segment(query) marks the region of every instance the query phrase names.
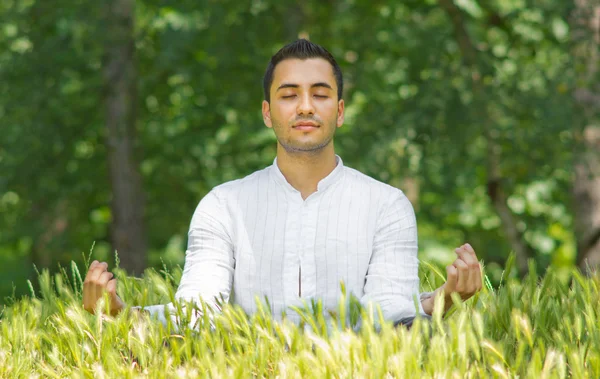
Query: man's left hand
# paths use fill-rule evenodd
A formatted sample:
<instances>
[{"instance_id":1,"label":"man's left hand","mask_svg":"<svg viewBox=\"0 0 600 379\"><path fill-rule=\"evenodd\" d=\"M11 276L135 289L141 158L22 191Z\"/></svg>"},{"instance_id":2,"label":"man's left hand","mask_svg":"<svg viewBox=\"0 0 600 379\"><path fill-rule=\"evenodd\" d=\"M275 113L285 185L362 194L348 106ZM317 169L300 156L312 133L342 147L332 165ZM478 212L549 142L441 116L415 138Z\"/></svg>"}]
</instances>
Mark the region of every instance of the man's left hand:
<instances>
[{"instance_id":1,"label":"man's left hand","mask_svg":"<svg viewBox=\"0 0 600 379\"><path fill-rule=\"evenodd\" d=\"M482 288L482 277L481 268L475 252L471 245L467 243L454 250L459 257L453 263L446 268L447 274L447 279L446 283L437 289L432 296L423 300L422 305L425 312L430 315L433 313L434 303L434 299L439 295L444 296L445 312L452 306L452 294L457 293L463 301L470 298Z\"/></svg>"},{"instance_id":2,"label":"man's left hand","mask_svg":"<svg viewBox=\"0 0 600 379\"><path fill-rule=\"evenodd\" d=\"M470 298L482 288L482 281L481 268L475 252L471 245L467 243L454 250L459 257L447 268L447 282L440 288L443 292L447 303L451 303L451 297L452 293L458 293L462 300L466 300Z\"/></svg>"}]
</instances>

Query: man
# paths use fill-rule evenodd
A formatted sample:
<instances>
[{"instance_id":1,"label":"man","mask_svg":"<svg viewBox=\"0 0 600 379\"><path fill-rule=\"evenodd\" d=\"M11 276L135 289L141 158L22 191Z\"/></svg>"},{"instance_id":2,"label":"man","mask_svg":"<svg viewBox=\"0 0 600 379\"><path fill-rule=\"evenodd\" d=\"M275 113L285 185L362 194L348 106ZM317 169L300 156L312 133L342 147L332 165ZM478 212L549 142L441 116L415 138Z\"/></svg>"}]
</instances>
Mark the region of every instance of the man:
<instances>
[{"instance_id":1,"label":"man","mask_svg":"<svg viewBox=\"0 0 600 379\"><path fill-rule=\"evenodd\" d=\"M195 301L201 298L213 306L217 297L238 304L249 314L256 310L255 297L268 298L275 318L285 311L290 320L299 321L298 315L290 311L290 306L301 306L306 299L321 299L325 309L336 309L341 295L340 282L365 305L371 303L380 306L386 319L397 322L415 317L415 298L419 290L416 220L412 206L402 191L346 167L334 151L334 133L344 122L343 80L341 70L332 55L320 46L302 39L285 46L272 57L264 77L263 119L266 126L273 129L277 139L277 156L273 164L244 178L217 186L201 200L192 218L183 274L176 296L180 300ZM458 257L447 269L447 282L433 293L420 295L419 313L429 315L433 312L435 295L445 296L446 310L451 304L451 294L457 292L463 300L481 289L482 281L479 263L472 247L466 244L456 249ZM107 269L107 264L93 261L84 283L84 308L93 312L97 301L106 290L110 294L112 314L118 313L126 306L116 293L116 280ZM144 308L160 318L164 313L164 305Z\"/></svg>"}]
</instances>

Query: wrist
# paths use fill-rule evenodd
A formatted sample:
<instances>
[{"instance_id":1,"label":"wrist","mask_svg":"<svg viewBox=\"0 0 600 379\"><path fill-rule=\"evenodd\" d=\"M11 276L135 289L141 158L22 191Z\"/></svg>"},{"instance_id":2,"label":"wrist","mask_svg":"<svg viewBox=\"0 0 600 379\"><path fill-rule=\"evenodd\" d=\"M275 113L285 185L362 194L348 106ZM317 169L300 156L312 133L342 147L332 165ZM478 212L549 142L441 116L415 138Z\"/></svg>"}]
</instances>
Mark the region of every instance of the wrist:
<instances>
[{"instance_id":1,"label":"wrist","mask_svg":"<svg viewBox=\"0 0 600 379\"><path fill-rule=\"evenodd\" d=\"M435 297L434 295L430 295L421 299L421 303L424 313L425 313L430 316L433 314L434 303Z\"/></svg>"},{"instance_id":2,"label":"wrist","mask_svg":"<svg viewBox=\"0 0 600 379\"><path fill-rule=\"evenodd\" d=\"M438 287L435 291L430 293L422 294L421 299L421 304L425 313L431 316L434 311L436 298L443 295L444 299L443 313L447 312L453 304L452 298L450 294L446 294L443 287Z\"/></svg>"}]
</instances>

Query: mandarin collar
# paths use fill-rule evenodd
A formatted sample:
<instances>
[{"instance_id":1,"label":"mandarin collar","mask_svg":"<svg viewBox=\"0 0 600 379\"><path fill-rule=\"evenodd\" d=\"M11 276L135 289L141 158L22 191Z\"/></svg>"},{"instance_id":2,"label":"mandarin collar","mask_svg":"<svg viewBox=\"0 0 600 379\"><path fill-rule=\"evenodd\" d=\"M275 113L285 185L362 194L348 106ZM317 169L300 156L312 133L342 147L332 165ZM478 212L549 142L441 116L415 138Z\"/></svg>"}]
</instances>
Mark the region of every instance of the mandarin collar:
<instances>
[{"instance_id":1,"label":"mandarin collar","mask_svg":"<svg viewBox=\"0 0 600 379\"><path fill-rule=\"evenodd\" d=\"M317 186L317 191L321 192L332 186L334 184L341 179L344 165L342 159L336 154L336 166L333 171L324 178L320 180ZM277 158L276 156L271 167L271 175L275 180L277 182L282 185L285 190L289 192L298 193L299 191L294 188L286 179L282 172L280 170L277 164Z\"/></svg>"}]
</instances>

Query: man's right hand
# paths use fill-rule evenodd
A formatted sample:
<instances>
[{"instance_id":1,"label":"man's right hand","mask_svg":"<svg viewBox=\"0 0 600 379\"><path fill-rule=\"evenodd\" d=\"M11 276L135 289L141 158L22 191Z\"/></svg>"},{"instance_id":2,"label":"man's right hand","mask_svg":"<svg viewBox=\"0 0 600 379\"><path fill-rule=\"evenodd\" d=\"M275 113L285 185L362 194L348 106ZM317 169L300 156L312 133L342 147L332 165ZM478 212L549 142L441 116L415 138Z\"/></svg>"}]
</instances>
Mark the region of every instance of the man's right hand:
<instances>
[{"instance_id":1,"label":"man's right hand","mask_svg":"<svg viewBox=\"0 0 600 379\"><path fill-rule=\"evenodd\" d=\"M124 309L125 304L116 293L117 280L112 273L108 271L108 264L104 262L93 261L91 264L85 279L83 289L83 303L84 309L93 314L95 313L96 305L98 301L106 291L109 295L110 303L110 313L114 316Z\"/></svg>"}]
</instances>

